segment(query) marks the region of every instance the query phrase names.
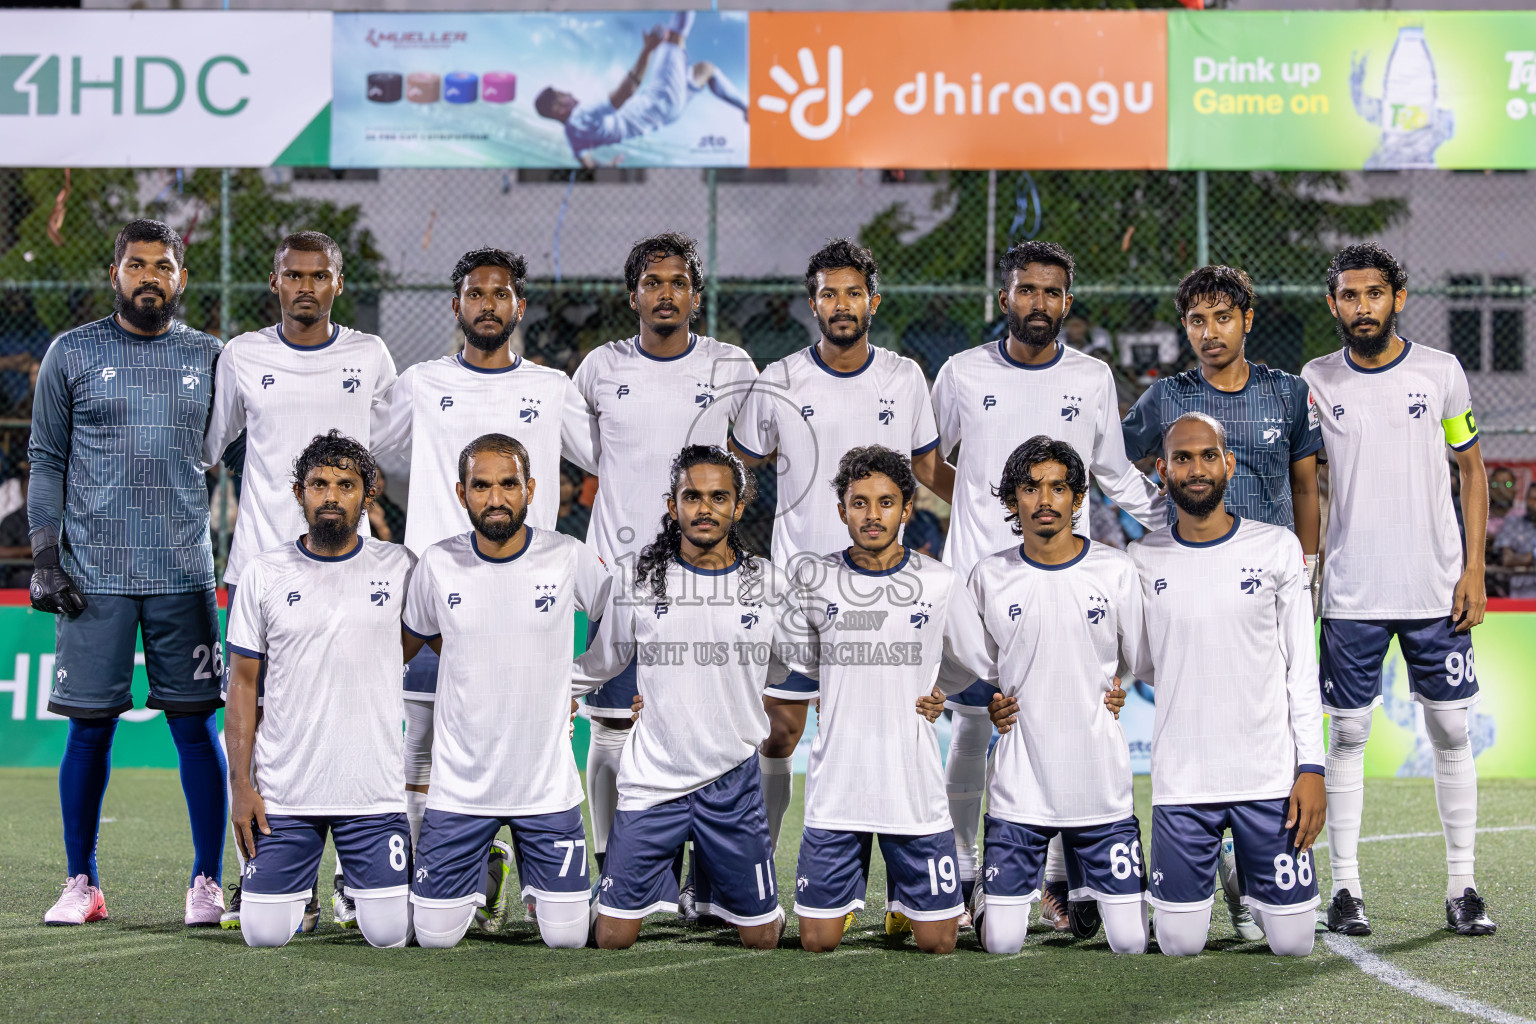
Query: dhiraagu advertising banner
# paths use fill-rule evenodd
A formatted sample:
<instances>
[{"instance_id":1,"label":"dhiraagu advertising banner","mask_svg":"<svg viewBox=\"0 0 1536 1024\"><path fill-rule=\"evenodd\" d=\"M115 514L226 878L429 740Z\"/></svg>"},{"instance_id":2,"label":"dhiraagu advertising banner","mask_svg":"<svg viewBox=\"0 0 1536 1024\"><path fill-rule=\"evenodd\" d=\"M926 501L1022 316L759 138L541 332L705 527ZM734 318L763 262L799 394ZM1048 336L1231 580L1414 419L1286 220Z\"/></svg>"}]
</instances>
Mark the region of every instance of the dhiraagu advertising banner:
<instances>
[{"instance_id":1,"label":"dhiraagu advertising banner","mask_svg":"<svg viewBox=\"0 0 1536 1024\"><path fill-rule=\"evenodd\" d=\"M331 165L338 167L451 167L744 166L748 159L746 12L634 11L630 12L337 14L334 23L334 102L331 126Z\"/></svg>"},{"instance_id":2,"label":"dhiraagu advertising banner","mask_svg":"<svg viewBox=\"0 0 1536 1024\"><path fill-rule=\"evenodd\" d=\"M1422 11L1234 12L1203 11L1168 14L1169 167L1173 169L1287 169L1528 168L1536 165L1536 12L1426 12Z\"/></svg>"}]
</instances>

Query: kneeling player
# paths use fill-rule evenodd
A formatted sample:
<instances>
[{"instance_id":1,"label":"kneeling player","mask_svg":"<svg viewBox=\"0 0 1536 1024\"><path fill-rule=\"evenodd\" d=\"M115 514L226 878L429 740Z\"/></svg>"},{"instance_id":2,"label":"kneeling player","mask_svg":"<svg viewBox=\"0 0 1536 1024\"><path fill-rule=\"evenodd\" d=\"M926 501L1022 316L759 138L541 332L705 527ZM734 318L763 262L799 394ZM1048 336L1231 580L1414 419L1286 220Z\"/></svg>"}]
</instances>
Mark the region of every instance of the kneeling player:
<instances>
[{"instance_id":1,"label":"kneeling player","mask_svg":"<svg viewBox=\"0 0 1536 1024\"><path fill-rule=\"evenodd\" d=\"M524 900L537 899L539 932L549 947L580 948L589 933L589 879L579 777L567 734L571 685L570 623L576 610L600 615L612 581L594 550L573 538L524 524L535 489L525 446L509 436L492 433L475 439L460 454L458 495L474 530L437 542L424 551L412 582L404 619L406 660L426 642L442 656L436 696L432 782L417 848L412 897L417 938L421 946L445 948L458 944L484 902L485 867L493 838L504 823L511 829Z\"/></svg>"},{"instance_id":2,"label":"kneeling player","mask_svg":"<svg viewBox=\"0 0 1536 1024\"><path fill-rule=\"evenodd\" d=\"M911 930L919 949L933 954L952 952L964 904L956 868L956 848L936 733L923 710L944 661L968 683L988 666L980 620L961 579L947 566L900 544L900 529L911 517L917 482L906 457L884 446L854 447L842 457L833 486L853 546L801 566L795 582L809 642L792 648L790 668L820 679L820 712L807 775L805 825L799 857L795 905L803 948L815 953L837 948L848 916L863 907L872 845L877 834L887 870L887 934ZM935 718L943 705L935 699L931 707Z\"/></svg>"},{"instance_id":3,"label":"kneeling player","mask_svg":"<svg viewBox=\"0 0 1536 1024\"><path fill-rule=\"evenodd\" d=\"M1301 546L1290 530L1231 515L1223 508L1223 495L1235 465L1220 424L1202 413L1186 413L1166 430L1158 469L1177 508L1177 522L1129 546L1141 578L1147 661L1137 666L1137 676L1157 687L1151 766L1153 793L1150 896L1159 946L1166 955L1197 955L1206 943L1213 900L1211 883L1224 829L1232 829L1240 886L1275 955L1307 955L1313 947L1315 906L1320 902L1310 847L1324 823L1323 740L1311 606Z\"/></svg>"},{"instance_id":4,"label":"kneeling player","mask_svg":"<svg viewBox=\"0 0 1536 1024\"><path fill-rule=\"evenodd\" d=\"M697 908L735 925L746 947L775 948L783 928L756 747L769 735L762 697L771 669L784 672L772 651L792 637L787 622L793 603L783 571L743 549L737 523L754 495L751 480L741 462L718 445L689 445L673 461L665 515L657 538L640 553L631 588L615 585L593 644L578 662L578 680L587 690L615 676L633 659L644 709L624 749L617 774L618 804L599 888L595 937L600 948L627 948L637 940L644 916L677 909L679 883L672 866L675 853L691 838L697 866Z\"/></svg>"},{"instance_id":5,"label":"kneeling player","mask_svg":"<svg viewBox=\"0 0 1536 1024\"><path fill-rule=\"evenodd\" d=\"M1136 567L1123 552L1072 534L1072 521L1087 494L1085 465L1071 445L1039 434L1018 446L1007 460L997 492L1022 545L985 557L973 571L968 585L985 623L988 647L998 667L986 680L1002 689L990 706L1002 736L992 757L986 818L984 876L972 894L973 921L984 948L991 953L1018 953L1026 937L1031 904L1040 897L1048 843L1061 835L1069 888L1068 918L1075 937L1092 937L1102 921L1113 952L1144 953L1148 940L1139 822L1133 813L1132 778L1125 735L1104 703L1123 696L1116 679L1143 658L1142 600Z\"/></svg>"},{"instance_id":6,"label":"kneeling player","mask_svg":"<svg viewBox=\"0 0 1536 1024\"><path fill-rule=\"evenodd\" d=\"M376 467L366 448L335 430L313 439L295 462L293 491L303 508L309 531L297 540L264 552L246 565L231 614L228 635L232 666L226 722L234 828L245 855L241 931L249 946L284 946L303 920L328 831L332 835L361 932L374 947L405 946L409 929L409 831L404 808L400 620L414 559L404 547L356 535L359 521L376 488ZM263 714L257 723L257 676L265 663Z\"/></svg>"}]
</instances>

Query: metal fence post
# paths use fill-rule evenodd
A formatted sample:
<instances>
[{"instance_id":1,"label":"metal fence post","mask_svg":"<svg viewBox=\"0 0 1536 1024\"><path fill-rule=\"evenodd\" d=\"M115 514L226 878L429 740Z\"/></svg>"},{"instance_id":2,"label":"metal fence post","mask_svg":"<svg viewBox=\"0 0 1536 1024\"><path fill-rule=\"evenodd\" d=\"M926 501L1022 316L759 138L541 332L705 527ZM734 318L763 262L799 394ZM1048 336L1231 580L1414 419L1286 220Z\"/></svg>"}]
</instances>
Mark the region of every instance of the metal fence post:
<instances>
[{"instance_id":1,"label":"metal fence post","mask_svg":"<svg viewBox=\"0 0 1536 1024\"><path fill-rule=\"evenodd\" d=\"M1199 170L1196 177L1197 191L1196 256L1197 266L1206 266L1210 263L1208 211L1208 180L1206 171Z\"/></svg>"},{"instance_id":2,"label":"metal fence post","mask_svg":"<svg viewBox=\"0 0 1536 1024\"><path fill-rule=\"evenodd\" d=\"M717 242L718 208L717 175L716 169L710 167L706 172L708 203L706 246L706 281L708 292L708 301L706 311L706 334L711 337L716 336L720 298L718 278Z\"/></svg>"},{"instance_id":3,"label":"metal fence post","mask_svg":"<svg viewBox=\"0 0 1536 1024\"><path fill-rule=\"evenodd\" d=\"M226 168L221 171L220 199L220 330L223 340L228 341L232 333L231 288L231 251L230 170Z\"/></svg>"},{"instance_id":4,"label":"metal fence post","mask_svg":"<svg viewBox=\"0 0 1536 1024\"><path fill-rule=\"evenodd\" d=\"M994 299L993 295L994 283L996 213L997 188L997 170L988 170L985 248L985 267L984 322L991 324L994 314Z\"/></svg>"}]
</instances>

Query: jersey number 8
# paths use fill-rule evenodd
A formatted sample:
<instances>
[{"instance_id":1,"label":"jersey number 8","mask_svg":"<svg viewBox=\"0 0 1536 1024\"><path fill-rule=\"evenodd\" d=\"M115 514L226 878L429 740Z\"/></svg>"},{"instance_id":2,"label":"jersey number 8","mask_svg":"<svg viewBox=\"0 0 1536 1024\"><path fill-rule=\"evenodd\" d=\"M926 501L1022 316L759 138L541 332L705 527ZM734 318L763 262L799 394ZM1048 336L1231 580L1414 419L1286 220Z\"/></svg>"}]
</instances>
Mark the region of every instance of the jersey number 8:
<instances>
[{"instance_id":1,"label":"jersey number 8","mask_svg":"<svg viewBox=\"0 0 1536 1024\"><path fill-rule=\"evenodd\" d=\"M1300 854L1294 859L1286 854L1277 855L1274 860L1275 872L1275 883L1281 890L1288 891L1294 888L1298 882L1303 886L1309 886L1313 880L1313 874L1309 850Z\"/></svg>"}]
</instances>

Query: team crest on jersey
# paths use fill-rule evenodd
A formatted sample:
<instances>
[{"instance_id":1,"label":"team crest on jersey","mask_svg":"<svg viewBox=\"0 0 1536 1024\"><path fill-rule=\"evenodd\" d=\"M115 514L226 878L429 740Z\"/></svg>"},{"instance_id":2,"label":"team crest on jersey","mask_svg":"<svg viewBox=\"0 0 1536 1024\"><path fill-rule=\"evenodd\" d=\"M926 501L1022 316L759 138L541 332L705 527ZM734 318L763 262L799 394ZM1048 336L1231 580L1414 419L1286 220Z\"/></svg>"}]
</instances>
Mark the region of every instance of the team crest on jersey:
<instances>
[{"instance_id":1,"label":"team crest on jersey","mask_svg":"<svg viewBox=\"0 0 1536 1024\"><path fill-rule=\"evenodd\" d=\"M448 594L446 602L450 609L458 607L462 602L462 596L457 592Z\"/></svg>"},{"instance_id":2,"label":"team crest on jersey","mask_svg":"<svg viewBox=\"0 0 1536 1024\"><path fill-rule=\"evenodd\" d=\"M66 679L68 674L66 669L61 666L56 669L56 679L57 683L62 685Z\"/></svg>"},{"instance_id":3,"label":"team crest on jersey","mask_svg":"<svg viewBox=\"0 0 1536 1024\"><path fill-rule=\"evenodd\" d=\"M600 890L606 892L613 886L613 881L612 877L605 874L602 878L600 884Z\"/></svg>"},{"instance_id":4,"label":"team crest on jersey","mask_svg":"<svg viewBox=\"0 0 1536 1024\"><path fill-rule=\"evenodd\" d=\"M286 600L288 605L291 606L301 600L301 593L297 591L293 591L288 593Z\"/></svg>"},{"instance_id":5,"label":"team crest on jersey","mask_svg":"<svg viewBox=\"0 0 1536 1024\"><path fill-rule=\"evenodd\" d=\"M439 402L440 410L445 410L453 406L454 402L451 396L445 395L441 397Z\"/></svg>"},{"instance_id":6,"label":"team crest on jersey","mask_svg":"<svg viewBox=\"0 0 1536 1024\"><path fill-rule=\"evenodd\" d=\"M893 423L895 418L894 407L894 400L879 399L881 408L878 414L878 420L883 425L889 425Z\"/></svg>"},{"instance_id":7,"label":"team crest on jersey","mask_svg":"<svg viewBox=\"0 0 1536 1024\"><path fill-rule=\"evenodd\" d=\"M112 367L107 367L102 370L102 379L104 382L113 380L117 374L116 368Z\"/></svg>"},{"instance_id":8,"label":"team crest on jersey","mask_svg":"<svg viewBox=\"0 0 1536 1024\"><path fill-rule=\"evenodd\" d=\"M1160 578L1154 581L1154 594L1161 594L1167 587L1167 582L1165 578Z\"/></svg>"},{"instance_id":9,"label":"team crest on jersey","mask_svg":"<svg viewBox=\"0 0 1536 1024\"><path fill-rule=\"evenodd\" d=\"M758 623L760 617L758 612L754 610L750 610L740 616L740 623L744 628L749 630Z\"/></svg>"},{"instance_id":10,"label":"team crest on jersey","mask_svg":"<svg viewBox=\"0 0 1536 1024\"><path fill-rule=\"evenodd\" d=\"M669 607L667 602L663 601L661 602L656 602L654 606L654 616L658 619L662 616L668 613Z\"/></svg>"},{"instance_id":11,"label":"team crest on jersey","mask_svg":"<svg viewBox=\"0 0 1536 1024\"><path fill-rule=\"evenodd\" d=\"M1279 439L1282 433L1280 428L1276 427L1267 427L1262 429L1261 436L1262 443L1266 445L1271 445L1276 443Z\"/></svg>"},{"instance_id":12,"label":"team crest on jersey","mask_svg":"<svg viewBox=\"0 0 1536 1024\"><path fill-rule=\"evenodd\" d=\"M557 584L537 585L534 606L540 612L547 613L553 608L556 602L555 594L557 590Z\"/></svg>"},{"instance_id":13,"label":"team crest on jersey","mask_svg":"<svg viewBox=\"0 0 1536 1024\"><path fill-rule=\"evenodd\" d=\"M370 595L370 602L376 606L383 607L392 598L388 589L389 583L386 579L386 581L370 581L370 586L375 588Z\"/></svg>"},{"instance_id":14,"label":"team crest on jersey","mask_svg":"<svg viewBox=\"0 0 1536 1024\"><path fill-rule=\"evenodd\" d=\"M1015 621L1021 616L1021 606L1016 603L1010 605L1008 611L1008 615L1011 621Z\"/></svg>"},{"instance_id":15,"label":"team crest on jersey","mask_svg":"<svg viewBox=\"0 0 1536 1024\"><path fill-rule=\"evenodd\" d=\"M1427 399L1427 394L1421 393L1409 393L1409 414L1415 419L1422 419L1424 415L1428 410Z\"/></svg>"},{"instance_id":16,"label":"team crest on jersey","mask_svg":"<svg viewBox=\"0 0 1536 1024\"><path fill-rule=\"evenodd\" d=\"M796 884L797 891L803 891L809 886L809 879L805 876L801 875L797 877Z\"/></svg>"},{"instance_id":17,"label":"team crest on jersey","mask_svg":"<svg viewBox=\"0 0 1536 1024\"><path fill-rule=\"evenodd\" d=\"M617 398L621 399L630 393L630 389L628 385L622 384L617 385L616 394Z\"/></svg>"},{"instance_id":18,"label":"team crest on jersey","mask_svg":"<svg viewBox=\"0 0 1536 1024\"><path fill-rule=\"evenodd\" d=\"M264 374L261 379L261 386L264 391L275 384L275 376L272 374Z\"/></svg>"},{"instance_id":19,"label":"team crest on jersey","mask_svg":"<svg viewBox=\"0 0 1536 1024\"><path fill-rule=\"evenodd\" d=\"M1107 613L1107 600L1101 596L1090 594L1088 599L1090 603L1086 613L1087 621L1092 625L1096 625L1103 621Z\"/></svg>"},{"instance_id":20,"label":"team crest on jersey","mask_svg":"<svg viewBox=\"0 0 1536 1024\"><path fill-rule=\"evenodd\" d=\"M1263 570L1258 568L1243 568L1239 571L1244 574L1244 578L1240 581L1240 589L1244 594L1253 595L1258 593L1262 585L1262 581L1258 574Z\"/></svg>"},{"instance_id":21,"label":"team crest on jersey","mask_svg":"<svg viewBox=\"0 0 1536 1024\"><path fill-rule=\"evenodd\" d=\"M989 864L985 870L985 879L989 882L994 881L1001 874L1001 869L999 865L995 864Z\"/></svg>"},{"instance_id":22,"label":"team crest on jersey","mask_svg":"<svg viewBox=\"0 0 1536 1024\"><path fill-rule=\"evenodd\" d=\"M931 607L931 602L918 602L912 615L910 616L909 621L919 631L930 619L929 611Z\"/></svg>"},{"instance_id":23,"label":"team crest on jersey","mask_svg":"<svg viewBox=\"0 0 1536 1024\"><path fill-rule=\"evenodd\" d=\"M183 375L182 382L184 390L191 391L195 389L199 379L195 373L188 373Z\"/></svg>"},{"instance_id":24,"label":"team crest on jersey","mask_svg":"<svg viewBox=\"0 0 1536 1024\"><path fill-rule=\"evenodd\" d=\"M1079 396L1063 395L1063 405L1060 411L1061 416L1069 422L1074 421L1080 415L1082 398Z\"/></svg>"},{"instance_id":25,"label":"team crest on jersey","mask_svg":"<svg viewBox=\"0 0 1536 1024\"><path fill-rule=\"evenodd\" d=\"M538 418L541 401L537 399L525 398L521 399L525 404L519 413L520 420L525 423L532 423Z\"/></svg>"},{"instance_id":26,"label":"team crest on jersey","mask_svg":"<svg viewBox=\"0 0 1536 1024\"><path fill-rule=\"evenodd\" d=\"M357 393L361 385L360 368L343 368L342 372L344 375L341 385L344 391L349 394L353 394Z\"/></svg>"},{"instance_id":27,"label":"team crest on jersey","mask_svg":"<svg viewBox=\"0 0 1536 1024\"><path fill-rule=\"evenodd\" d=\"M244 877L249 878L253 877L257 870L256 860L254 858L247 861L244 867L243 873Z\"/></svg>"},{"instance_id":28,"label":"team crest on jersey","mask_svg":"<svg viewBox=\"0 0 1536 1024\"><path fill-rule=\"evenodd\" d=\"M814 414L814 410L812 406L808 405L804 405L799 409L803 420L809 420Z\"/></svg>"},{"instance_id":29,"label":"team crest on jersey","mask_svg":"<svg viewBox=\"0 0 1536 1024\"><path fill-rule=\"evenodd\" d=\"M992 408L996 406L997 402L995 396L990 394L983 397L982 404L984 411L988 411Z\"/></svg>"},{"instance_id":30,"label":"team crest on jersey","mask_svg":"<svg viewBox=\"0 0 1536 1024\"><path fill-rule=\"evenodd\" d=\"M425 867L419 867L415 873L415 880L418 882L424 882L428 879L429 875L428 869Z\"/></svg>"},{"instance_id":31,"label":"team crest on jersey","mask_svg":"<svg viewBox=\"0 0 1536 1024\"><path fill-rule=\"evenodd\" d=\"M1164 876L1162 870L1157 870L1152 873L1152 882L1157 885L1161 885Z\"/></svg>"},{"instance_id":32,"label":"team crest on jersey","mask_svg":"<svg viewBox=\"0 0 1536 1024\"><path fill-rule=\"evenodd\" d=\"M698 382L694 401L697 407L702 410L708 408L716 399L713 385L705 382Z\"/></svg>"}]
</instances>

